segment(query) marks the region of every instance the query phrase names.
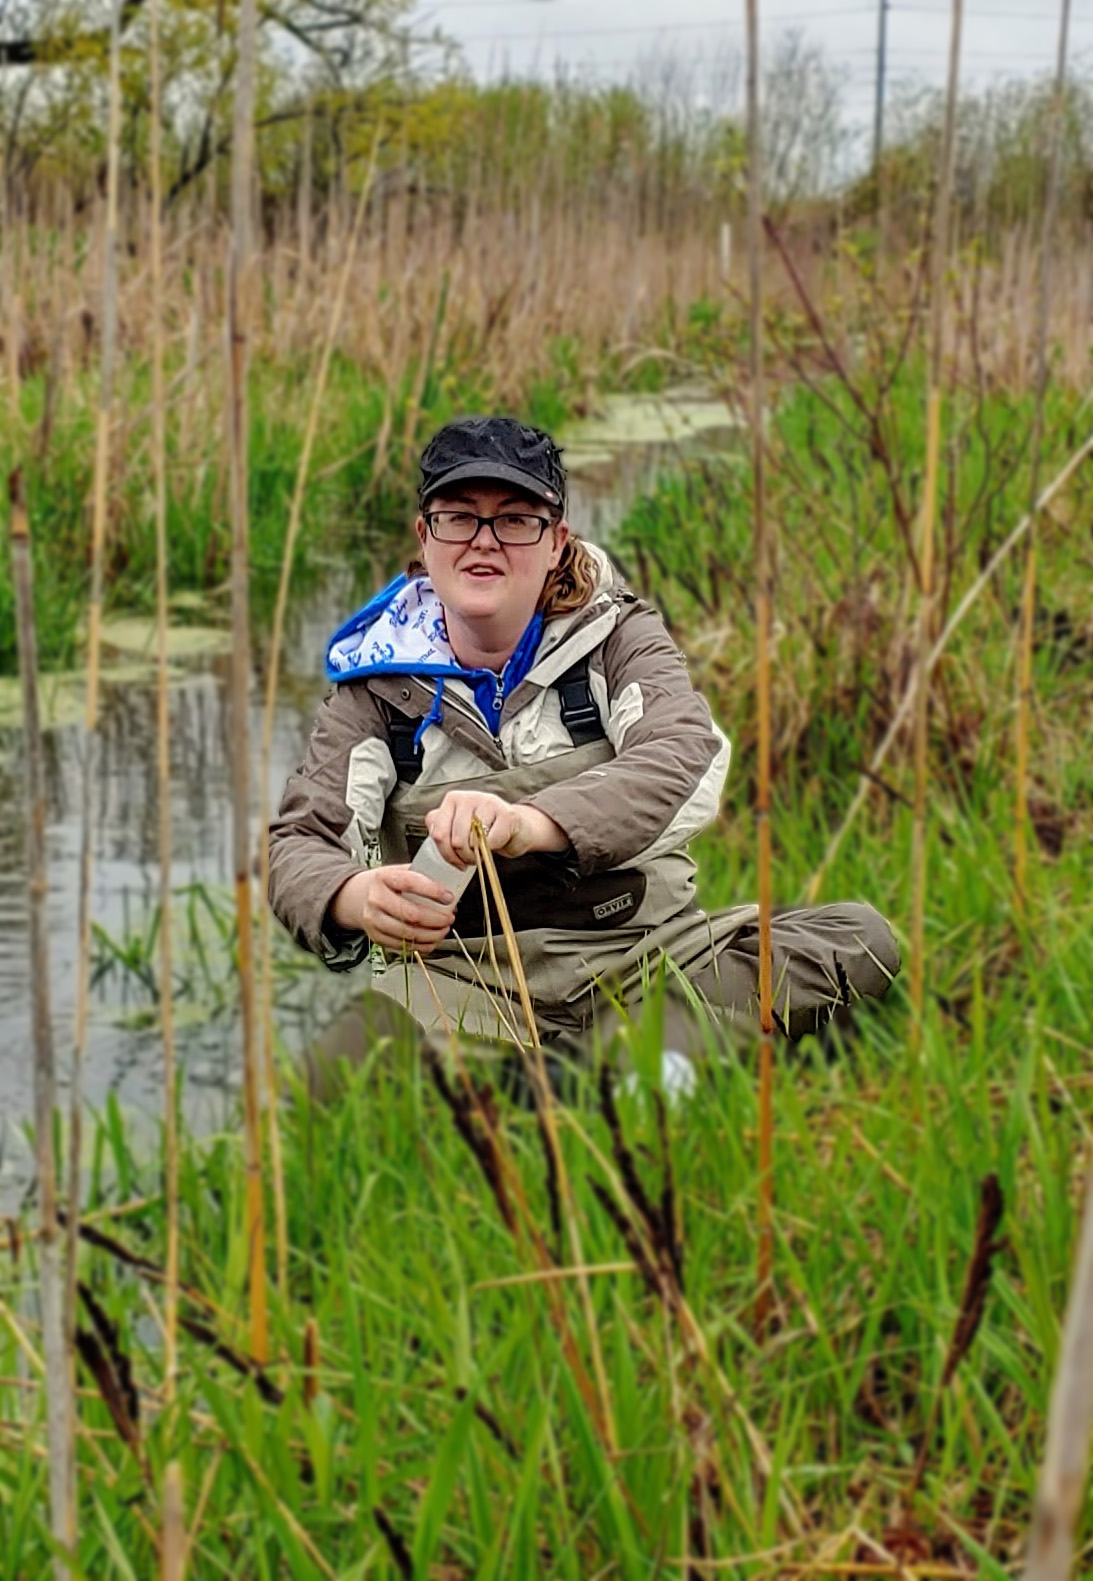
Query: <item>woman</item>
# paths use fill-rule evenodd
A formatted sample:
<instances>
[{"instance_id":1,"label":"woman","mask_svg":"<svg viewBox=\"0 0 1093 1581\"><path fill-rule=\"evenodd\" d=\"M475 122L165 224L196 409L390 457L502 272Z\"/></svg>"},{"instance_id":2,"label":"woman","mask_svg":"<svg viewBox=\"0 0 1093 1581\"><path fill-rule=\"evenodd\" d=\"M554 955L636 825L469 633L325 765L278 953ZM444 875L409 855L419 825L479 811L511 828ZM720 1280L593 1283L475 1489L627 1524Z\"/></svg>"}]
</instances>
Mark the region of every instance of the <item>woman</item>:
<instances>
[{"instance_id":1,"label":"woman","mask_svg":"<svg viewBox=\"0 0 1093 1581\"><path fill-rule=\"evenodd\" d=\"M599 1003L637 1004L650 976L666 958L716 1016L756 1023L757 908L750 904L707 915L696 904L687 842L715 817L731 753L656 611L626 588L603 552L571 535L565 516L567 478L551 437L506 417L474 417L444 426L423 452L416 529L422 558L334 634L326 663L334 689L322 707L303 767L290 779L271 836L270 902L297 940L338 971L374 956L373 988L404 1005L425 1029L452 1024L474 1037L509 1038L524 1031L502 942L491 951L480 886L473 882L456 905L451 891L408 865L427 834L458 869L473 864L472 820L481 821L498 864L542 1036L563 1039L587 1031ZM817 1028L852 997L883 994L900 964L886 921L866 904L781 912L773 922L774 996L778 1024L793 1038ZM696 1037L690 1018L680 1014L667 1038L677 1048Z\"/></svg>"}]
</instances>

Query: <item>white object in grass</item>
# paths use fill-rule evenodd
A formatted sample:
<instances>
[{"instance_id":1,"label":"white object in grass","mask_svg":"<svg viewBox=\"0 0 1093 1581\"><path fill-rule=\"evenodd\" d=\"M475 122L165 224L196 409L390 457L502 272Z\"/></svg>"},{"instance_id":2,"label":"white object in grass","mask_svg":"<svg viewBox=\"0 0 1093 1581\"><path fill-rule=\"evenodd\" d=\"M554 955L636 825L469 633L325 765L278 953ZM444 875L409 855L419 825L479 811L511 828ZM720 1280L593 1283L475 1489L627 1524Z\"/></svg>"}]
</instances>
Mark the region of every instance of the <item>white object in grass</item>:
<instances>
[{"instance_id":1,"label":"white object in grass","mask_svg":"<svg viewBox=\"0 0 1093 1581\"><path fill-rule=\"evenodd\" d=\"M683 1053L669 1049L661 1055L661 1086L666 1099L673 1103L693 1096L697 1087L697 1076L693 1062ZM629 1094L638 1091L639 1080L636 1072L631 1072L621 1082L621 1088Z\"/></svg>"}]
</instances>

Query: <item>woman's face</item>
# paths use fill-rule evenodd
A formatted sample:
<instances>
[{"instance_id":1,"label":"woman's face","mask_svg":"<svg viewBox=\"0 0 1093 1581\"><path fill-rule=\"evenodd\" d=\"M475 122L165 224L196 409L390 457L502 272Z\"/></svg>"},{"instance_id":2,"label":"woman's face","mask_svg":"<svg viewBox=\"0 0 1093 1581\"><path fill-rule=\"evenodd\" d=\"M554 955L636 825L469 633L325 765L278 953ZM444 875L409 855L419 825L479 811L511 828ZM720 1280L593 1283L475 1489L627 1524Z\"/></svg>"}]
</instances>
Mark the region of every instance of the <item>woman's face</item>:
<instances>
[{"instance_id":1,"label":"woman's face","mask_svg":"<svg viewBox=\"0 0 1093 1581\"><path fill-rule=\"evenodd\" d=\"M415 522L426 570L449 617L454 614L466 623L510 624L522 630L532 616L549 571L558 564L569 531L564 521L548 527L536 544L500 545L491 527L480 526L470 543L451 543L438 540L428 528L423 515ZM510 483L466 480L452 486L451 492L439 493L428 500L427 515L442 511L469 512L484 518L511 513L534 515L547 522L552 514L545 502L515 490Z\"/></svg>"}]
</instances>

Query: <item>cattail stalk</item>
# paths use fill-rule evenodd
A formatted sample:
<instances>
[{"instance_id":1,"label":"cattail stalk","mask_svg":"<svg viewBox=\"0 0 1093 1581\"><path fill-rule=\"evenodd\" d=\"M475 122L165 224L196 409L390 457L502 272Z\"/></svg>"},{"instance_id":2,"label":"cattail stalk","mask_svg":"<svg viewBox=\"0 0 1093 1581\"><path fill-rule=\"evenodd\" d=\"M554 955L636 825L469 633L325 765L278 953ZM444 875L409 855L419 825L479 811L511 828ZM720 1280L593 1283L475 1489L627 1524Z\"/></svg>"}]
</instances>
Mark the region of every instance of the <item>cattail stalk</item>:
<instances>
[{"instance_id":1,"label":"cattail stalk","mask_svg":"<svg viewBox=\"0 0 1093 1581\"><path fill-rule=\"evenodd\" d=\"M287 1222L277 1105L277 1087L273 1043L272 935L270 909L265 900L269 879L270 783L273 733L283 637L293 561L310 473L311 461L333 353L342 319L379 148L377 135L358 206L328 326L306 426L287 527L269 651L260 759L259 882L259 955L262 1002L262 1056L274 1191L275 1230L278 1291L283 1302L288 1298L288 1249Z\"/></svg>"},{"instance_id":2,"label":"cattail stalk","mask_svg":"<svg viewBox=\"0 0 1093 1581\"><path fill-rule=\"evenodd\" d=\"M1093 1166L1087 1166L1083 1219L1048 1416L1045 1448L1027 1553L1025 1581L1066 1581L1070 1574L1076 1525L1081 1512L1093 1425Z\"/></svg>"},{"instance_id":3,"label":"cattail stalk","mask_svg":"<svg viewBox=\"0 0 1093 1581\"><path fill-rule=\"evenodd\" d=\"M9 331L7 337L9 397L12 433L17 434L22 426L20 356L22 340L22 303L18 292L13 288L10 312L8 316Z\"/></svg>"},{"instance_id":4,"label":"cattail stalk","mask_svg":"<svg viewBox=\"0 0 1093 1581\"><path fill-rule=\"evenodd\" d=\"M117 321L117 248L121 113L120 68L120 0L112 8L110 43L106 221L103 248L102 339L93 488L91 561L85 717L85 753L81 771L81 839L78 890L78 948L70 1100L69 1167L66 1260L66 1334L72 1351L76 1318L76 1276L82 1122L82 1080L89 1019L91 943L91 890L95 789L99 742L99 692L105 537L107 520Z\"/></svg>"},{"instance_id":5,"label":"cattail stalk","mask_svg":"<svg viewBox=\"0 0 1093 1581\"><path fill-rule=\"evenodd\" d=\"M109 479L117 314L117 244L121 114L120 69L120 0L111 13L107 158L107 202L103 260L103 324L94 470L84 758L81 770L81 836L77 910L78 928L77 972L70 1088L68 1206L65 1258L64 1325L70 1384L74 1388L77 1265L82 1139L82 1082L89 1018L91 946L91 889L95 788L99 743L99 676L104 569L104 550ZM70 1488L73 1530L75 1526L75 1475Z\"/></svg>"},{"instance_id":6,"label":"cattail stalk","mask_svg":"<svg viewBox=\"0 0 1093 1581\"><path fill-rule=\"evenodd\" d=\"M181 1467L177 1461L171 1461L165 1470L162 1514L163 1520L162 1545L162 1581L184 1581L187 1552L187 1543Z\"/></svg>"},{"instance_id":7,"label":"cattail stalk","mask_svg":"<svg viewBox=\"0 0 1093 1581\"><path fill-rule=\"evenodd\" d=\"M233 865L237 915L243 1057L244 1134L246 1181L246 1225L248 1238L251 1348L256 1359L265 1364L269 1354L266 1281L258 1043L256 1033L249 814L249 714L250 646L249 639L248 376L251 311L253 166L257 28L256 0L240 0L237 41L237 68L231 175L231 236L228 269L228 434L232 530L231 589L233 645L231 690Z\"/></svg>"},{"instance_id":8,"label":"cattail stalk","mask_svg":"<svg viewBox=\"0 0 1093 1581\"><path fill-rule=\"evenodd\" d=\"M170 1402L174 1398L176 1366L179 1259L178 1240L178 1163L176 1061L173 998L170 775L167 631L168 627L168 597L166 407L164 367L161 126L161 70L159 29L161 0L152 0L149 16L151 107L150 150L151 197L150 234L152 310L152 457L155 504L157 664L157 779L160 882L159 976L164 1055L166 1265L164 1304L164 1349L165 1397Z\"/></svg>"},{"instance_id":9,"label":"cattail stalk","mask_svg":"<svg viewBox=\"0 0 1093 1581\"><path fill-rule=\"evenodd\" d=\"M297 196L297 235L299 262L299 289L306 295L310 288L311 240L312 229L313 179L314 102L309 102L304 125L301 163Z\"/></svg>"},{"instance_id":10,"label":"cattail stalk","mask_svg":"<svg viewBox=\"0 0 1093 1581\"><path fill-rule=\"evenodd\" d=\"M51 1533L60 1547L74 1552L76 1537L75 1467L75 1430L72 1376L65 1331L64 1276L58 1233L54 1144L55 1072L50 1006L45 825L45 775L37 690L37 651L29 521L20 472L13 473L9 481L13 579L16 604L17 639L25 725L30 980L34 1061L36 1167L40 1217L39 1260L48 1439ZM71 1572L63 1556L55 1556L53 1568L57 1581L65 1581Z\"/></svg>"},{"instance_id":11,"label":"cattail stalk","mask_svg":"<svg viewBox=\"0 0 1093 1581\"><path fill-rule=\"evenodd\" d=\"M940 175L934 221L925 476L919 551L919 608L916 637L917 673L914 719L914 795L912 841L911 971L912 1049L917 1052L921 1045L925 978L925 904L928 870L927 791L931 669L929 663L933 607L933 563L940 448L945 279L948 260L951 200L955 151L955 119L958 91L963 0L952 0L951 34Z\"/></svg>"},{"instance_id":12,"label":"cattail stalk","mask_svg":"<svg viewBox=\"0 0 1093 1581\"><path fill-rule=\"evenodd\" d=\"M1041 238L1041 268L1037 349L1037 378L1030 465L1030 514L1032 518L1028 538L1022 602L1015 756L1016 795L1014 865L1015 897L1018 910L1025 912L1027 897L1028 797L1029 728L1032 698L1032 667L1036 585L1037 517L1036 505L1042 456L1043 416L1048 374L1048 330L1054 241L1061 173L1062 133L1065 102L1070 0L1062 0L1056 71L1052 106L1050 167Z\"/></svg>"},{"instance_id":13,"label":"cattail stalk","mask_svg":"<svg viewBox=\"0 0 1093 1581\"><path fill-rule=\"evenodd\" d=\"M760 1053L759 1057L759 1211L757 1329L762 1338L770 1312L773 1257L773 1014L771 917L772 913L771 770L771 698L770 643L772 596L772 560L765 510L763 319L761 256L762 180L759 86L759 24L756 0L747 0L748 251L750 298L750 356L754 547L756 582L756 691L758 726L756 814L758 885Z\"/></svg>"}]
</instances>

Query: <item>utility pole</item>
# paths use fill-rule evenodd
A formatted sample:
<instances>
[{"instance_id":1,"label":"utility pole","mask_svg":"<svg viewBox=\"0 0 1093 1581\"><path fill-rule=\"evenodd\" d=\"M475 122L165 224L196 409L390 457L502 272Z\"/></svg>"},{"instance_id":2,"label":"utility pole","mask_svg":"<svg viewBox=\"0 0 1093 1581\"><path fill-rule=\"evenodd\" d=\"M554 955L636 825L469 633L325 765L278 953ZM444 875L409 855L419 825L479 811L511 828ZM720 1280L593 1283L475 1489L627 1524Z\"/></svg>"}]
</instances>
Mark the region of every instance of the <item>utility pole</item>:
<instances>
[{"instance_id":1,"label":"utility pole","mask_svg":"<svg viewBox=\"0 0 1093 1581\"><path fill-rule=\"evenodd\" d=\"M879 180L880 163L883 147L883 134L887 39L887 20L891 0L879 0L877 59L875 99L874 140L874 155L873 166L875 178Z\"/></svg>"}]
</instances>

